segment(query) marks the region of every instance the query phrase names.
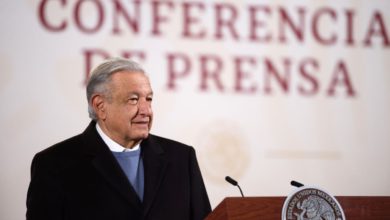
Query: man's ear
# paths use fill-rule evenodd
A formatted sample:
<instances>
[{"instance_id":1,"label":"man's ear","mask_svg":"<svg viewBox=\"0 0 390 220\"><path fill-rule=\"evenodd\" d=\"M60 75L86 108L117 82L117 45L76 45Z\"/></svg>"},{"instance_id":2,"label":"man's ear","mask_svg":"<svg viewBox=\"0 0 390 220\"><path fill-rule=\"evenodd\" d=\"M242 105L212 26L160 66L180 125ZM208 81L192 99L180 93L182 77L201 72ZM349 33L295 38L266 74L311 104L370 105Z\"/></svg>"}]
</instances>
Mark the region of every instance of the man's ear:
<instances>
[{"instance_id":1,"label":"man's ear","mask_svg":"<svg viewBox=\"0 0 390 220\"><path fill-rule=\"evenodd\" d=\"M105 103L104 97L98 94L94 96L93 95L91 102L92 102L92 106L99 120L104 120L106 118L106 114Z\"/></svg>"}]
</instances>

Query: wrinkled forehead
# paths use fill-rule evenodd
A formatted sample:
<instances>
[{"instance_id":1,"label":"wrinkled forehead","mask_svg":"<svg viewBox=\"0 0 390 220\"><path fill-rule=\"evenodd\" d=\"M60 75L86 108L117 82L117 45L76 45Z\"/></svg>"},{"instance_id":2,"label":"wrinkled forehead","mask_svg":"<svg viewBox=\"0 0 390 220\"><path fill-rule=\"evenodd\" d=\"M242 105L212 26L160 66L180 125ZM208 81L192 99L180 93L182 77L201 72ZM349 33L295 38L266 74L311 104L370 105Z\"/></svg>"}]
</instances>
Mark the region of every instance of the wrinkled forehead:
<instances>
[{"instance_id":1,"label":"wrinkled forehead","mask_svg":"<svg viewBox=\"0 0 390 220\"><path fill-rule=\"evenodd\" d=\"M112 89L116 89L125 90L128 92L136 92L141 93L148 94L152 93L152 90L149 78L146 74L142 72L130 71L124 70L126 71L119 71L111 75L111 85Z\"/></svg>"}]
</instances>

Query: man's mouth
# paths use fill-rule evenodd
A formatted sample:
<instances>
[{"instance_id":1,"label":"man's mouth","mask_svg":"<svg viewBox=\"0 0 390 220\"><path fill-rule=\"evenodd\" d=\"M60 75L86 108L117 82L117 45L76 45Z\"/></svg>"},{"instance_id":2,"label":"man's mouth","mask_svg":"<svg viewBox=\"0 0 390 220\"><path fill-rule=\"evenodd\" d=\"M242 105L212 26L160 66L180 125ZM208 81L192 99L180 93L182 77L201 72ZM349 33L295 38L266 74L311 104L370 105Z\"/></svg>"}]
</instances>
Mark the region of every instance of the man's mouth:
<instances>
[{"instance_id":1,"label":"man's mouth","mask_svg":"<svg viewBox=\"0 0 390 220\"><path fill-rule=\"evenodd\" d=\"M144 125L148 125L149 123L149 121L136 121L132 123L135 123L133 124Z\"/></svg>"}]
</instances>

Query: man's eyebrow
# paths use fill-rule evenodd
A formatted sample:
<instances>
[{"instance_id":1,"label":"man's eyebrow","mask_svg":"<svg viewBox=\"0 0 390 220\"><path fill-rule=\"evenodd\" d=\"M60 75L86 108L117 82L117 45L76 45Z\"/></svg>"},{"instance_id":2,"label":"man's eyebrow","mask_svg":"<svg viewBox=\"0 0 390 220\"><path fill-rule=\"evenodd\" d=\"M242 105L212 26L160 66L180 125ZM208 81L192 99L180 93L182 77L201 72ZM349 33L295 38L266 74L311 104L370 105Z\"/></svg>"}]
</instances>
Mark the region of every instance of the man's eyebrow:
<instances>
[{"instance_id":1,"label":"man's eyebrow","mask_svg":"<svg viewBox=\"0 0 390 220\"><path fill-rule=\"evenodd\" d=\"M129 91L128 96L132 96L135 95L139 96L139 93L135 92L130 92Z\"/></svg>"},{"instance_id":2,"label":"man's eyebrow","mask_svg":"<svg viewBox=\"0 0 390 220\"><path fill-rule=\"evenodd\" d=\"M132 91L134 92L129 92L128 95L129 96L135 95L139 96L142 94L140 92ZM153 91L146 93L146 96L153 96L154 95Z\"/></svg>"}]
</instances>

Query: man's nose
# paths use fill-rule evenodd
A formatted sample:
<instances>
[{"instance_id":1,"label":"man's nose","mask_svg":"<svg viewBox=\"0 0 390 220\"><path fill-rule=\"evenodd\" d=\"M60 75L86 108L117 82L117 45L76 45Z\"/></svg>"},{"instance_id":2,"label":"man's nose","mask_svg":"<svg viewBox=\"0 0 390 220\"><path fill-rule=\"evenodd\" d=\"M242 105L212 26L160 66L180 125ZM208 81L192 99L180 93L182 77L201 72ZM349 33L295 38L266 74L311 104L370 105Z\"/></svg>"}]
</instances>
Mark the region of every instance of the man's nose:
<instances>
[{"instance_id":1,"label":"man's nose","mask_svg":"<svg viewBox=\"0 0 390 220\"><path fill-rule=\"evenodd\" d=\"M151 103L150 102L146 100L141 100L143 101L139 101L138 106L139 114L148 115L150 115L152 111L151 107Z\"/></svg>"}]
</instances>

